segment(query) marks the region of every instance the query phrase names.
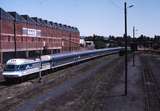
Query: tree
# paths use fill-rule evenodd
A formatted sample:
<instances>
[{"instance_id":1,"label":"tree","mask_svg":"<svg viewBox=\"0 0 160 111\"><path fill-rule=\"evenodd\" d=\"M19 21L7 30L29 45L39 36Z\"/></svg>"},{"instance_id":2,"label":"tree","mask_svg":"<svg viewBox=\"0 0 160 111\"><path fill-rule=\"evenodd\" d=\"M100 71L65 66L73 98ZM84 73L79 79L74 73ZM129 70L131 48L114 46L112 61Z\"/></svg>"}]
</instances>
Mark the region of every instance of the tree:
<instances>
[{"instance_id":1,"label":"tree","mask_svg":"<svg viewBox=\"0 0 160 111\"><path fill-rule=\"evenodd\" d=\"M95 49L106 48L106 41L103 36L93 35L93 41L95 45Z\"/></svg>"}]
</instances>

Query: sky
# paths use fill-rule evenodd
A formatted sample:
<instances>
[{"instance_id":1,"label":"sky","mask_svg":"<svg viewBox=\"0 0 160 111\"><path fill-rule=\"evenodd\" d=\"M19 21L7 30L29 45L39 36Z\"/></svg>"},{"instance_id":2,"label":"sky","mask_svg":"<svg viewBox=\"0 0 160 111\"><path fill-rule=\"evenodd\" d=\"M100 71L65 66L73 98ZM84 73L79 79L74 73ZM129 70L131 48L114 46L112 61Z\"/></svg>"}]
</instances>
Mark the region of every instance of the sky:
<instances>
[{"instance_id":1,"label":"sky","mask_svg":"<svg viewBox=\"0 0 160 111\"><path fill-rule=\"evenodd\" d=\"M127 8L128 31L128 35L132 35L133 26L137 27L136 28L136 36L138 36L142 34L153 37L155 35L160 35L160 0L0 0L0 7L6 11L15 11L20 14L27 14L32 17L37 17L52 21L77 27L79 29L81 37L82 36L87 36L95 34L105 36L113 35L118 36L123 36L124 32L124 2L127 2L127 6L133 5L135 6L131 8Z\"/></svg>"}]
</instances>

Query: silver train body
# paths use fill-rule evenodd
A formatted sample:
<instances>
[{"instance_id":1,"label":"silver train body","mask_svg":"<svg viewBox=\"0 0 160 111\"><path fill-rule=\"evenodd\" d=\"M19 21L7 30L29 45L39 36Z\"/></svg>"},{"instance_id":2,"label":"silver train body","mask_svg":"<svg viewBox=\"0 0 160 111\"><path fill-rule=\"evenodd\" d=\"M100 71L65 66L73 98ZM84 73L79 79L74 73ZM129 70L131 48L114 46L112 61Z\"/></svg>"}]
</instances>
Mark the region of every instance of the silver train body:
<instances>
[{"instance_id":1,"label":"silver train body","mask_svg":"<svg viewBox=\"0 0 160 111\"><path fill-rule=\"evenodd\" d=\"M18 78L20 78L31 74L38 73L38 72L47 70L52 69L63 66L69 64L75 63L81 61L83 61L87 59L92 58L99 56L110 54L117 53L121 50L125 48L121 47L117 47L115 48L109 48L101 49L86 51L77 52L67 53L58 54L50 55L41 56L41 58L38 58L34 60L29 59L25 59L19 58L8 60L2 74L3 75L5 79Z\"/></svg>"}]
</instances>

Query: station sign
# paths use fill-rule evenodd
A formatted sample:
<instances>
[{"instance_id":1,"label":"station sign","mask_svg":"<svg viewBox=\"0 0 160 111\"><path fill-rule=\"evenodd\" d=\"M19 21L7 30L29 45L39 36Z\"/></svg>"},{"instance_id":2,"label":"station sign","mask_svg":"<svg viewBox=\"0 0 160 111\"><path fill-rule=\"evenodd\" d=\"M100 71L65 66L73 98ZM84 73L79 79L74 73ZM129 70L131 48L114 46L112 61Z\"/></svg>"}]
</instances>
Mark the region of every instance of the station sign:
<instances>
[{"instance_id":1,"label":"station sign","mask_svg":"<svg viewBox=\"0 0 160 111\"><path fill-rule=\"evenodd\" d=\"M34 29L28 28L22 28L22 31L24 36L37 37L41 37L41 30Z\"/></svg>"}]
</instances>

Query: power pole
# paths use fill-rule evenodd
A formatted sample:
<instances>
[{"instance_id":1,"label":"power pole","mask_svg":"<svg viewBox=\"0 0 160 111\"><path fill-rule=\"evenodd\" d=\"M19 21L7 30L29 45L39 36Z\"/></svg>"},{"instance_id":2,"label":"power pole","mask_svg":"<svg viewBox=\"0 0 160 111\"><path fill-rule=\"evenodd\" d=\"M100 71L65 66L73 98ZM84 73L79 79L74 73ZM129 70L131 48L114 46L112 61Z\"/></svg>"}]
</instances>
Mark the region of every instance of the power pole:
<instances>
[{"instance_id":1,"label":"power pole","mask_svg":"<svg viewBox=\"0 0 160 111\"><path fill-rule=\"evenodd\" d=\"M71 52L72 51L71 46L71 33L70 31L69 43L69 51Z\"/></svg>"},{"instance_id":2,"label":"power pole","mask_svg":"<svg viewBox=\"0 0 160 111\"><path fill-rule=\"evenodd\" d=\"M16 20L14 20L14 56L16 59L17 55L17 50L16 37Z\"/></svg>"},{"instance_id":3,"label":"power pole","mask_svg":"<svg viewBox=\"0 0 160 111\"><path fill-rule=\"evenodd\" d=\"M2 28L2 24L0 19L0 61L1 65L3 62L3 58L2 47L2 43L1 45L2 41L2 35L1 37L2 33L2 30L1 32ZM1 16L1 15L0 14L0 16Z\"/></svg>"},{"instance_id":4,"label":"power pole","mask_svg":"<svg viewBox=\"0 0 160 111\"><path fill-rule=\"evenodd\" d=\"M128 88L127 84L128 85L127 81L128 79L127 80L128 76L127 78L128 74L128 66L127 68L128 64L127 62L128 60L127 55L128 57L127 52L127 4L125 1L124 6L124 12L125 26L125 36L124 34L125 40L125 96L127 96L127 88L128 90L127 86Z\"/></svg>"},{"instance_id":5,"label":"power pole","mask_svg":"<svg viewBox=\"0 0 160 111\"><path fill-rule=\"evenodd\" d=\"M135 26L133 26L133 66L135 66L135 42L134 40L135 36Z\"/></svg>"},{"instance_id":6,"label":"power pole","mask_svg":"<svg viewBox=\"0 0 160 111\"><path fill-rule=\"evenodd\" d=\"M38 82L41 83L42 75L42 70L41 72L42 68L42 62L41 58L42 54L40 49L39 57L40 61L39 74L39 78Z\"/></svg>"}]
</instances>

